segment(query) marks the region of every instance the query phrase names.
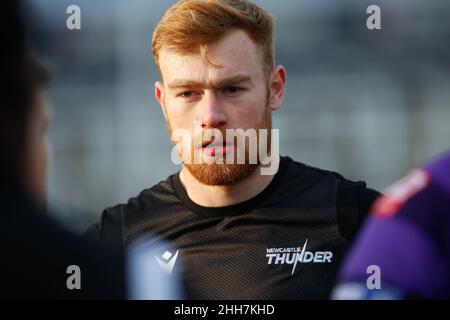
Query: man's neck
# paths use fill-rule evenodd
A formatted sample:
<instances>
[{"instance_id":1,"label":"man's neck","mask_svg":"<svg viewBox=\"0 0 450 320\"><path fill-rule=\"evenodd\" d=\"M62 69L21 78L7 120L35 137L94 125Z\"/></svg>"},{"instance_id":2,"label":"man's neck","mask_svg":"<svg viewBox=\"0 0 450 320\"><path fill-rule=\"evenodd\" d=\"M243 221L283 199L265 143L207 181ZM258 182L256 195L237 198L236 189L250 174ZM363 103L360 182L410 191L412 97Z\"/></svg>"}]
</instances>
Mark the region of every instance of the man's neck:
<instances>
[{"instance_id":1,"label":"man's neck","mask_svg":"<svg viewBox=\"0 0 450 320\"><path fill-rule=\"evenodd\" d=\"M187 168L183 166L179 175L180 180L186 191L190 199L196 204L207 207L220 207L227 206L243 202L256 196L264 190L270 183L274 177L274 175L261 175L261 168L259 167L247 178L234 185L222 186L209 186L201 183L191 174Z\"/></svg>"}]
</instances>

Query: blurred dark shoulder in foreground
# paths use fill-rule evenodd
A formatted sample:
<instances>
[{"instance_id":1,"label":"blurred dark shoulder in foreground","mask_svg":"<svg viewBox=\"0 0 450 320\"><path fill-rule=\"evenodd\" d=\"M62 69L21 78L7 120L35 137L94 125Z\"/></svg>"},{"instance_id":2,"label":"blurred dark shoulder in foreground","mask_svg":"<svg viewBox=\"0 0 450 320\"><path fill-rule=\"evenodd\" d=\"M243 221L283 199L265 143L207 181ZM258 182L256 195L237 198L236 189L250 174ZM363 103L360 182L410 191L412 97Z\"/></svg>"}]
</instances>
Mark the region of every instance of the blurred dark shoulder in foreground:
<instances>
[{"instance_id":1,"label":"blurred dark shoulder in foreground","mask_svg":"<svg viewBox=\"0 0 450 320\"><path fill-rule=\"evenodd\" d=\"M122 263L117 255L91 242L80 239L80 237L65 230L54 221L39 212L22 196L20 191L11 186L8 191L2 190L0 198L2 205L2 230L0 234L0 239L2 255L2 263L0 267L2 278L2 289L0 299L124 299L124 291ZM80 289L69 289L68 284L72 272L68 272L69 266L78 266L80 271Z\"/></svg>"},{"instance_id":2,"label":"blurred dark shoulder in foreground","mask_svg":"<svg viewBox=\"0 0 450 320\"><path fill-rule=\"evenodd\" d=\"M19 1L6 0L0 3L0 32L2 47L0 59L0 146L2 153L0 164L0 212L1 224L0 239L1 261L0 265L1 287L0 299L120 299L125 297L123 266L121 256L67 231L45 215L44 208L37 203L32 176L28 174L28 167L40 168L33 163L36 150L29 148L30 140L29 128L36 120L34 116L35 102L38 89L35 80L39 64L30 57L25 47L25 32L20 19ZM73 287L72 277L74 265L79 271L78 289ZM45 177L45 172L38 170L34 170L40 176Z\"/></svg>"}]
</instances>

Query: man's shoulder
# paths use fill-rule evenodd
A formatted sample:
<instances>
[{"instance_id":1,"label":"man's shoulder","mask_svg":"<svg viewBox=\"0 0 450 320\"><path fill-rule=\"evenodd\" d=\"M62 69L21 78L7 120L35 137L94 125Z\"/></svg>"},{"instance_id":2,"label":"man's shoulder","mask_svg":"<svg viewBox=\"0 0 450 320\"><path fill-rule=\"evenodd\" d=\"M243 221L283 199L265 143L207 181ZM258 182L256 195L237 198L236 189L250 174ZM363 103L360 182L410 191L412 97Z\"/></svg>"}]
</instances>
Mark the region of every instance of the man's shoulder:
<instances>
[{"instance_id":1,"label":"man's shoulder","mask_svg":"<svg viewBox=\"0 0 450 320\"><path fill-rule=\"evenodd\" d=\"M339 182L344 186L357 185L364 184L365 186L365 181L356 181L349 179L345 177L341 174L335 171L321 168L296 161L289 157L284 157L289 164L291 178L298 177L305 180L305 175L314 180L318 180L326 178L330 178Z\"/></svg>"},{"instance_id":2,"label":"man's shoulder","mask_svg":"<svg viewBox=\"0 0 450 320\"><path fill-rule=\"evenodd\" d=\"M104 233L104 229L119 228L122 224L124 217L131 220L134 216L138 216L143 214L156 216L160 210L156 208L169 206L171 202L176 203L179 201L174 191L172 183L173 174L165 180L161 181L153 186L143 190L136 196L129 198L126 203L121 203L105 208L101 214L100 221L90 226L85 234L85 237L99 239L103 241L105 237ZM119 239L112 239L113 243L119 241Z\"/></svg>"},{"instance_id":3,"label":"man's shoulder","mask_svg":"<svg viewBox=\"0 0 450 320\"><path fill-rule=\"evenodd\" d=\"M173 174L165 180L159 182L151 187L147 188L143 190L137 195L128 199L126 203L120 203L116 205L109 207L105 209L104 214L115 211L123 211L125 212L130 211L134 212L152 208L162 202L168 202L174 200L175 194L172 183Z\"/></svg>"},{"instance_id":4,"label":"man's shoulder","mask_svg":"<svg viewBox=\"0 0 450 320\"><path fill-rule=\"evenodd\" d=\"M341 174L337 172L308 165L288 158L290 171L289 180L293 183L297 183L307 185L313 190L317 190L314 185L327 190L335 190L335 200L339 227L341 234L348 239L351 239L361 223L366 217L372 206L381 193L374 189L368 187L365 181L359 180L352 180L345 177ZM329 188L332 184L333 188Z\"/></svg>"},{"instance_id":5,"label":"man's shoulder","mask_svg":"<svg viewBox=\"0 0 450 320\"><path fill-rule=\"evenodd\" d=\"M378 197L380 193L373 189L368 187L366 182L362 180L354 180L346 178L341 174L335 171L320 168L305 164L288 158L293 176L298 176L303 179L302 174L308 176L311 180L316 181L327 178L336 181L338 185L338 202L342 196L343 198L351 197L355 192L360 199L361 202L367 206L372 204L374 198Z\"/></svg>"}]
</instances>

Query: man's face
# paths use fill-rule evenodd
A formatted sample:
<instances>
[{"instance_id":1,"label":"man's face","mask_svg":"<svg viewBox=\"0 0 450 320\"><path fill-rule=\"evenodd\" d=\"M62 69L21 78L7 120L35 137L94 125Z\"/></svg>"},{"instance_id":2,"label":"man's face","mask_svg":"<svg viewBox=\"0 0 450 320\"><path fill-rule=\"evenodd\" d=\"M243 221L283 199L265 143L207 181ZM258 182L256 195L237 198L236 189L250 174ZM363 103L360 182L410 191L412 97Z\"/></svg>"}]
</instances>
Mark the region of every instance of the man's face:
<instances>
[{"instance_id":1,"label":"man's face","mask_svg":"<svg viewBox=\"0 0 450 320\"><path fill-rule=\"evenodd\" d=\"M194 132L204 132L209 129L219 129L225 141L226 129L271 129L271 110L278 109L279 103L270 104L270 82L264 74L263 61L261 51L245 32L238 30L230 32L213 44L208 47L208 58L214 65L208 64L199 54L183 55L163 48L160 52L159 64L164 83L156 83L156 96L161 105L171 133L178 129L184 129L188 131L193 141L200 139ZM220 153L224 155L232 148L236 147L232 140L222 145L206 145L192 143L191 148L186 147L180 151L183 163L197 180L208 185L226 185L233 184L247 177L257 168L259 164L192 164L186 163L186 159L193 159L191 151L198 151L205 157L214 156ZM186 154L191 155L186 158Z\"/></svg>"}]
</instances>

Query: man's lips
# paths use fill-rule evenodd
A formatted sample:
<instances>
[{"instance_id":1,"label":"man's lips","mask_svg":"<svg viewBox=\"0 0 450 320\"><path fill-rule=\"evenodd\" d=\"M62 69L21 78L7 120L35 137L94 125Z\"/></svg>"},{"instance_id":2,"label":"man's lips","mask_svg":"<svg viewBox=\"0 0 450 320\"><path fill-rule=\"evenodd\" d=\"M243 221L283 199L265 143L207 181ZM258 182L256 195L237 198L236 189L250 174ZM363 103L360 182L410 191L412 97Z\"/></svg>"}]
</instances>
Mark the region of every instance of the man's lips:
<instances>
[{"instance_id":1,"label":"man's lips","mask_svg":"<svg viewBox=\"0 0 450 320\"><path fill-rule=\"evenodd\" d=\"M222 147L227 145L226 141L221 140L217 140L213 137L212 139L203 141L201 146L202 150L204 148L217 148Z\"/></svg>"},{"instance_id":2,"label":"man's lips","mask_svg":"<svg viewBox=\"0 0 450 320\"><path fill-rule=\"evenodd\" d=\"M208 141L210 142L203 143L201 149L202 153L203 153L210 156L214 156L218 154L225 154L229 151L232 146L232 145L225 142L219 143L221 142L212 141Z\"/></svg>"}]
</instances>

